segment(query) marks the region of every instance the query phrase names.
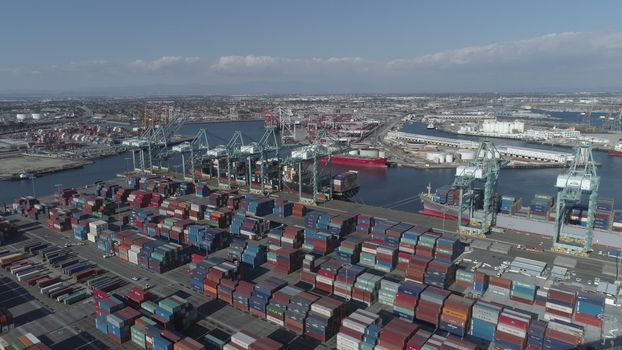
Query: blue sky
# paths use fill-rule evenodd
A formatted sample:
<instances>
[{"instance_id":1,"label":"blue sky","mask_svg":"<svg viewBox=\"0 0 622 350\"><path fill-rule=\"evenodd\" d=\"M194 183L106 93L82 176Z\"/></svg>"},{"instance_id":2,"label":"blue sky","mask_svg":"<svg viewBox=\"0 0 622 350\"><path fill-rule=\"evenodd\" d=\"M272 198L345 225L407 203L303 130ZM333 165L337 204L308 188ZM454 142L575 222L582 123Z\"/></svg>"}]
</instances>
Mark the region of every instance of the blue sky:
<instances>
[{"instance_id":1,"label":"blue sky","mask_svg":"<svg viewBox=\"0 0 622 350\"><path fill-rule=\"evenodd\" d=\"M166 85L204 87L205 92L260 92L262 85L267 92L410 92L531 91L561 88L576 89L603 89L622 86L619 81L622 71L622 1L369 1L127 1L25 1L4 2L0 14L0 92L23 91L56 91L82 89L107 89Z\"/></svg>"}]
</instances>

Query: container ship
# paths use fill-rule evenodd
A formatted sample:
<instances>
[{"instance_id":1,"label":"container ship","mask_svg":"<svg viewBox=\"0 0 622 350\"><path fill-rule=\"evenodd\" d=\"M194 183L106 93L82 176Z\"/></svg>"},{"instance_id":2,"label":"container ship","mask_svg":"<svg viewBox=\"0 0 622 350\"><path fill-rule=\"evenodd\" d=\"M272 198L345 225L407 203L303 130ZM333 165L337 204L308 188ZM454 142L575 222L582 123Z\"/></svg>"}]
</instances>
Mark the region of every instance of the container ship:
<instances>
[{"instance_id":1,"label":"container ship","mask_svg":"<svg viewBox=\"0 0 622 350\"><path fill-rule=\"evenodd\" d=\"M536 194L528 206L523 206L522 199L511 196L504 195L499 198L499 209L496 220L496 226L503 229L509 229L522 232L549 236L553 235L555 223L555 215L554 196L546 194ZM599 198L594 221L594 241L604 245L620 239L622 232L622 210L614 210L613 199ZM429 185L428 192L419 194L424 208L418 212L424 215L439 217L456 220L458 216L459 191L447 186L441 186L432 193ZM587 207L581 206L575 206L568 211L565 221L567 231L577 234L586 234L587 220ZM476 211L482 208L483 193L475 189L475 202ZM462 217L468 217L468 212L464 211Z\"/></svg>"},{"instance_id":2,"label":"container ship","mask_svg":"<svg viewBox=\"0 0 622 350\"><path fill-rule=\"evenodd\" d=\"M619 140L617 144L614 147L614 148L608 151L608 155L611 156L622 157L622 140Z\"/></svg>"},{"instance_id":3,"label":"container ship","mask_svg":"<svg viewBox=\"0 0 622 350\"><path fill-rule=\"evenodd\" d=\"M344 155L332 156L332 163L352 166L365 167L379 167L383 168L387 167L387 159L383 151L375 149L361 149L351 151L348 155ZM322 158L322 162L328 162L328 157Z\"/></svg>"}]
</instances>

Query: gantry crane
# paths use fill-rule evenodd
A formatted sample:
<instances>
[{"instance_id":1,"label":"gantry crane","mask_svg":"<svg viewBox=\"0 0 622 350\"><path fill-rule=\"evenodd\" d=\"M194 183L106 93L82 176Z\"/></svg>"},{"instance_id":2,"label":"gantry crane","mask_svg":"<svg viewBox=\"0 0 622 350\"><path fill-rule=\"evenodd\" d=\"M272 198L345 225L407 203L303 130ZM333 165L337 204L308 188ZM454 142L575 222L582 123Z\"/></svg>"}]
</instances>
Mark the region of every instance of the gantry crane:
<instances>
[{"instance_id":1,"label":"gantry crane","mask_svg":"<svg viewBox=\"0 0 622 350\"><path fill-rule=\"evenodd\" d=\"M147 128L141 136L123 141L122 145L130 148L132 152L134 169L138 169L142 172L153 170L154 165L154 161L161 161L165 159L170 155L171 151L168 147L172 137L187 120L188 114L184 113L177 109L171 107L169 110L170 119L166 125L152 125ZM138 161L138 168L137 165L137 155L139 156Z\"/></svg>"},{"instance_id":2,"label":"gantry crane","mask_svg":"<svg viewBox=\"0 0 622 350\"><path fill-rule=\"evenodd\" d=\"M568 171L564 174L557 175L556 184L556 188L558 188L556 207L556 215L553 248L561 250L576 253L586 253L590 252L592 248L592 244L594 220L597 203L600 178L597 174L596 169L596 164L593 159L592 148L590 144L584 143L576 147L574 158ZM585 231L572 230L572 228L565 225L566 216L572 205L580 204L583 194L588 195L588 209L587 226Z\"/></svg>"},{"instance_id":3,"label":"gantry crane","mask_svg":"<svg viewBox=\"0 0 622 350\"><path fill-rule=\"evenodd\" d=\"M185 180L186 176L186 154L190 154L189 165L191 174L191 178L193 182L197 179L195 178L196 164L202 161L207 155L210 149L207 133L205 129L199 129L199 130L191 142L187 142L174 146L172 150L181 154L182 160L182 173Z\"/></svg>"},{"instance_id":4,"label":"gantry crane","mask_svg":"<svg viewBox=\"0 0 622 350\"><path fill-rule=\"evenodd\" d=\"M298 182L298 190L300 201L314 204L321 201L320 195L320 183L321 177L319 165L323 157L328 160L324 163L329 170L329 178L332 178L332 155L346 152L350 150L350 146L342 147L338 147L338 141L324 130L319 130L312 144L310 145L301 147L292 151L291 156L283 161L282 164L292 166L297 168ZM303 196L303 185L304 181L303 174L303 163L311 161L312 191L312 198L307 198ZM329 184L329 198L332 198L332 185Z\"/></svg>"},{"instance_id":5,"label":"gantry crane","mask_svg":"<svg viewBox=\"0 0 622 350\"><path fill-rule=\"evenodd\" d=\"M456 173L453 186L459 190L458 227L458 232L465 235L482 236L488 233L495 224L496 218L496 207L495 203L496 191L499 175L501 168L507 165L508 161L502 158L499 152L491 141L482 141L479 146L474 160L467 166L460 166L456 169ZM476 215L475 206L475 195L474 184L483 182L484 194L482 212ZM463 224L463 218L465 211L468 213L468 224Z\"/></svg>"}]
</instances>

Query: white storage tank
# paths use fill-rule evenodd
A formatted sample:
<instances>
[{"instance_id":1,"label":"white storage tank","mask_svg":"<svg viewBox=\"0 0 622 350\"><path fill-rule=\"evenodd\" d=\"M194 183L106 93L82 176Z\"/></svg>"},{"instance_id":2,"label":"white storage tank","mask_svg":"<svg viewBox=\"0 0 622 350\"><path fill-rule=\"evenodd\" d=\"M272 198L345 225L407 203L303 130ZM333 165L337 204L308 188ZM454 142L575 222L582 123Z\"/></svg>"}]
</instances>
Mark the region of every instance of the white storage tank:
<instances>
[{"instance_id":1,"label":"white storage tank","mask_svg":"<svg viewBox=\"0 0 622 350\"><path fill-rule=\"evenodd\" d=\"M364 157L371 158L378 158L379 156L379 150L377 149L361 149L360 151L360 155Z\"/></svg>"},{"instance_id":2,"label":"white storage tank","mask_svg":"<svg viewBox=\"0 0 622 350\"><path fill-rule=\"evenodd\" d=\"M441 162L441 158L444 163L445 154L444 153L436 152L428 152L426 155L426 160L433 162Z\"/></svg>"}]
</instances>

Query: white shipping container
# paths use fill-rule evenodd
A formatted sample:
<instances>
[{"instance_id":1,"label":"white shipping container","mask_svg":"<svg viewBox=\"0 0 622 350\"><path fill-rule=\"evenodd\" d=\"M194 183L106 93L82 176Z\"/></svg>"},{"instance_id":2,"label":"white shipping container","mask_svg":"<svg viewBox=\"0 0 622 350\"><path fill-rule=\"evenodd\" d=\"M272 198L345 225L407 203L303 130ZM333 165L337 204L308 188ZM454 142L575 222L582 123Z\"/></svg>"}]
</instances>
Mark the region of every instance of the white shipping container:
<instances>
[{"instance_id":1,"label":"white shipping container","mask_svg":"<svg viewBox=\"0 0 622 350\"><path fill-rule=\"evenodd\" d=\"M311 311L313 311L321 315L329 318L332 317L333 313L332 310L316 303L311 305Z\"/></svg>"},{"instance_id":2,"label":"white shipping container","mask_svg":"<svg viewBox=\"0 0 622 350\"><path fill-rule=\"evenodd\" d=\"M357 321L350 318L349 318L342 320L342 326L353 330L362 334L364 334L365 333L366 325L362 323L357 322Z\"/></svg>"},{"instance_id":3,"label":"white shipping container","mask_svg":"<svg viewBox=\"0 0 622 350\"><path fill-rule=\"evenodd\" d=\"M247 350L253 342L254 343L256 339L247 334L246 334L242 332L236 332L231 338L232 343L233 343L242 347Z\"/></svg>"},{"instance_id":4,"label":"white shipping container","mask_svg":"<svg viewBox=\"0 0 622 350\"><path fill-rule=\"evenodd\" d=\"M282 327L284 327L284 323L283 321L276 318L270 315L266 315L266 320Z\"/></svg>"},{"instance_id":5,"label":"white shipping container","mask_svg":"<svg viewBox=\"0 0 622 350\"><path fill-rule=\"evenodd\" d=\"M546 308L559 311L570 314L574 313L573 312L573 308L553 303L547 301L545 305Z\"/></svg>"},{"instance_id":6,"label":"white shipping container","mask_svg":"<svg viewBox=\"0 0 622 350\"><path fill-rule=\"evenodd\" d=\"M572 322L572 319L569 317L564 317L559 315L546 312L545 313L543 318L545 321L558 320L559 320L570 323Z\"/></svg>"},{"instance_id":7,"label":"white shipping container","mask_svg":"<svg viewBox=\"0 0 622 350\"><path fill-rule=\"evenodd\" d=\"M522 338L526 338L526 331L505 323L499 323L497 326L497 331L503 332L512 335Z\"/></svg>"},{"instance_id":8,"label":"white shipping container","mask_svg":"<svg viewBox=\"0 0 622 350\"><path fill-rule=\"evenodd\" d=\"M329 285L333 285L334 280L331 279L325 276L319 275L317 275L316 278L316 283L319 282Z\"/></svg>"}]
</instances>

